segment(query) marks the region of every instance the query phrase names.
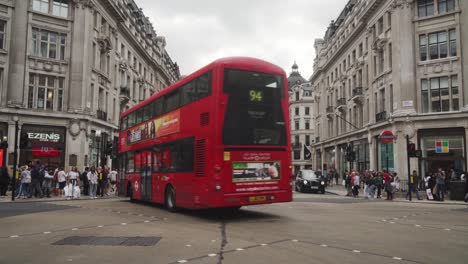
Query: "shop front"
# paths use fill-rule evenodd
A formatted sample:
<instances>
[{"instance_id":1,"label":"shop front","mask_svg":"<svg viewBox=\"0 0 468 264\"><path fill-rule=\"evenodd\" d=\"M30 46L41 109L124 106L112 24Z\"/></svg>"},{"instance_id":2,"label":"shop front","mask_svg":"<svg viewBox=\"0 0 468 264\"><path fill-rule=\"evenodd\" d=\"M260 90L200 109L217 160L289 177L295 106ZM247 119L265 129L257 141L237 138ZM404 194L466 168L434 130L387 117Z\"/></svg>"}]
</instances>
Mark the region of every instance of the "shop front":
<instances>
[{"instance_id":1,"label":"shop front","mask_svg":"<svg viewBox=\"0 0 468 264\"><path fill-rule=\"evenodd\" d=\"M418 133L419 146L421 147L422 155L420 162L420 167L421 175L426 175L437 172L438 168L440 168L446 172L447 177L453 180L460 180L461 173L467 169L465 161L466 159L466 141L464 128L450 128L446 129L429 129L419 130Z\"/></svg>"},{"instance_id":2,"label":"shop front","mask_svg":"<svg viewBox=\"0 0 468 264\"><path fill-rule=\"evenodd\" d=\"M22 165L39 162L42 164L55 168L65 165L65 153L66 147L65 142L66 129L63 127L43 126L37 125L28 125L26 124L22 126L20 140L20 165Z\"/></svg>"},{"instance_id":3,"label":"shop front","mask_svg":"<svg viewBox=\"0 0 468 264\"><path fill-rule=\"evenodd\" d=\"M356 169L360 172L362 173L369 169L369 143L365 140L361 140L357 141L353 141L353 150L355 153L356 161Z\"/></svg>"},{"instance_id":4,"label":"shop front","mask_svg":"<svg viewBox=\"0 0 468 264\"><path fill-rule=\"evenodd\" d=\"M386 144L381 142L377 136L376 138L377 146L376 153L378 164L378 171L386 171L393 172L395 171L394 160L394 143Z\"/></svg>"}]
</instances>

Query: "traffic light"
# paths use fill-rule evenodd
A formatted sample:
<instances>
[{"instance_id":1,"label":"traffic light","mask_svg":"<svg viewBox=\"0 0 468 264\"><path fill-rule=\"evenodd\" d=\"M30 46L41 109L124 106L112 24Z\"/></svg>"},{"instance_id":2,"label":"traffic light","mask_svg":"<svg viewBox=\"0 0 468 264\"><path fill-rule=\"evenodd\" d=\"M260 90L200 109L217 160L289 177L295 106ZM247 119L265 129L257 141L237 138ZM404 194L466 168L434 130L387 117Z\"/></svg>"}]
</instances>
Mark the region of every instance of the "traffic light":
<instances>
[{"instance_id":1,"label":"traffic light","mask_svg":"<svg viewBox=\"0 0 468 264\"><path fill-rule=\"evenodd\" d=\"M346 160L350 162L355 161L356 157L356 152L353 151L353 148L351 144L348 144L346 148L345 154Z\"/></svg>"},{"instance_id":2,"label":"traffic light","mask_svg":"<svg viewBox=\"0 0 468 264\"><path fill-rule=\"evenodd\" d=\"M105 154L110 156L111 155L112 155L113 148L113 144L112 141L109 141L106 143Z\"/></svg>"},{"instance_id":3,"label":"traffic light","mask_svg":"<svg viewBox=\"0 0 468 264\"><path fill-rule=\"evenodd\" d=\"M417 153L415 144L413 143L409 143L408 146L407 150L408 154L408 157L417 157Z\"/></svg>"},{"instance_id":4,"label":"traffic light","mask_svg":"<svg viewBox=\"0 0 468 264\"><path fill-rule=\"evenodd\" d=\"M28 133L22 132L20 136L19 148L21 149L25 149L27 148L29 144L28 144L29 142L27 134Z\"/></svg>"}]
</instances>

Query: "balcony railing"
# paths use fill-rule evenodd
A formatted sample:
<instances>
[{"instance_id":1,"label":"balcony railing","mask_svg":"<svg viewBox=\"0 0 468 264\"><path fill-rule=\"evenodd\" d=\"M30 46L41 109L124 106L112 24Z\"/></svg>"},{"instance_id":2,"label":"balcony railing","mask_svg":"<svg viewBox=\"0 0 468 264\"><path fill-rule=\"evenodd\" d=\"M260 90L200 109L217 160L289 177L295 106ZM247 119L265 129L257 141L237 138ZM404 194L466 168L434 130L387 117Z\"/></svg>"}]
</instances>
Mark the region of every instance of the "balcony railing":
<instances>
[{"instance_id":1,"label":"balcony railing","mask_svg":"<svg viewBox=\"0 0 468 264\"><path fill-rule=\"evenodd\" d=\"M97 112L97 118L104 121L107 121L107 112L105 112L102 110L98 109Z\"/></svg>"},{"instance_id":2,"label":"balcony railing","mask_svg":"<svg viewBox=\"0 0 468 264\"><path fill-rule=\"evenodd\" d=\"M363 94L363 88L361 87L355 87L352 91L352 95L353 97L358 96L362 96Z\"/></svg>"},{"instance_id":3,"label":"balcony railing","mask_svg":"<svg viewBox=\"0 0 468 264\"><path fill-rule=\"evenodd\" d=\"M333 113L334 111L334 107L333 106L329 106L326 108L326 112L329 113Z\"/></svg>"},{"instance_id":4,"label":"balcony railing","mask_svg":"<svg viewBox=\"0 0 468 264\"><path fill-rule=\"evenodd\" d=\"M321 142L320 141L320 137L316 137L315 139L315 143Z\"/></svg>"},{"instance_id":5,"label":"balcony railing","mask_svg":"<svg viewBox=\"0 0 468 264\"><path fill-rule=\"evenodd\" d=\"M383 111L376 114L376 122L381 122L386 120L387 119L387 115L386 111Z\"/></svg>"},{"instance_id":6,"label":"balcony railing","mask_svg":"<svg viewBox=\"0 0 468 264\"><path fill-rule=\"evenodd\" d=\"M344 106L345 106L347 102L346 103L346 98L339 98L337 101L337 107Z\"/></svg>"},{"instance_id":7,"label":"balcony railing","mask_svg":"<svg viewBox=\"0 0 468 264\"><path fill-rule=\"evenodd\" d=\"M127 87L127 85L122 85L120 88L120 96L129 97L130 97L130 91Z\"/></svg>"}]
</instances>

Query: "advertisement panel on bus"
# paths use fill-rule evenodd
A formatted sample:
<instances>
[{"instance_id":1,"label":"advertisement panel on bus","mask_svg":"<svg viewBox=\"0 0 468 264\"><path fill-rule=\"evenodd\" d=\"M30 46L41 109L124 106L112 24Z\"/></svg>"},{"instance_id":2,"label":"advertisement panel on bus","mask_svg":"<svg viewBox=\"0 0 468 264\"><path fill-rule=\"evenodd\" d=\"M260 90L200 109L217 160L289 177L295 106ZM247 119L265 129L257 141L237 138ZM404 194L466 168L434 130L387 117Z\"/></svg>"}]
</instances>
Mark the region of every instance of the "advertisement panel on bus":
<instances>
[{"instance_id":1,"label":"advertisement panel on bus","mask_svg":"<svg viewBox=\"0 0 468 264\"><path fill-rule=\"evenodd\" d=\"M179 132L180 130L180 110L176 110L160 117L152 119L137 126L131 128L127 130L126 143L128 145L142 141L159 138L160 137Z\"/></svg>"}]
</instances>

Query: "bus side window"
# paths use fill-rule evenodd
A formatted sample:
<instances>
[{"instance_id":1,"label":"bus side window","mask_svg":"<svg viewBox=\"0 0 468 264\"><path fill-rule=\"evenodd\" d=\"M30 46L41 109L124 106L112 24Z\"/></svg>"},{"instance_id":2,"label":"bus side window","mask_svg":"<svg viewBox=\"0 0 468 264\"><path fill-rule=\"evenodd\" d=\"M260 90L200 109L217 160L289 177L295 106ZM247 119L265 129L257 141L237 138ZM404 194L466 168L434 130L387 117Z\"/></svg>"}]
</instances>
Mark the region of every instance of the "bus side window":
<instances>
[{"instance_id":1,"label":"bus side window","mask_svg":"<svg viewBox=\"0 0 468 264\"><path fill-rule=\"evenodd\" d=\"M199 100L210 95L211 93L211 71L205 74L204 74L197 79L196 84L196 99L194 100Z\"/></svg>"},{"instance_id":2,"label":"bus side window","mask_svg":"<svg viewBox=\"0 0 468 264\"><path fill-rule=\"evenodd\" d=\"M127 157L126 161L127 163L126 165L127 173L134 173L135 169L134 154L134 152L130 152L132 151L128 152L127 153Z\"/></svg>"},{"instance_id":3,"label":"bus side window","mask_svg":"<svg viewBox=\"0 0 468 264\"><path fill-rule=\"evenodd\" d=\"M185 105L190 104L190 103L195 101L196 99L196 86L194 85L194 81L191 81L183 86L181 90L182 92L181 105Z\"/></svg>"},{"instance_id":4,"label":"bus side window","mask_svg":"<svg viewBox=\"0 0 468 264\"><path fill-rule=\"evenodd\" d=\"M153 152L153 172L160 172L161 170L162 165L161 161L162 161L161 157L161 153L159 149L154 151Z\"/></svg>"},{"instance_id":5,"label":"bus side window","mask_svg":"<svg viewBox=\"0 0 468 264\"><path fill-rule=\"evenodd\" d=\"M141 165L142 165L141 154L140 152L136 152L134 156L134 172L136 173L140 173Z\"/></svg>"},{"instance_id":6,"label":"bus side window","mask_svg":"<svg viewBox=\"0 0 468 264\"><path fill-rule=\"evenodd\" d=\"M170 93L165 96L165 102L164 113L166 113L176 109L180 107L180 95L179 90L177 90Z\"/></svg>"}]
</instances>

